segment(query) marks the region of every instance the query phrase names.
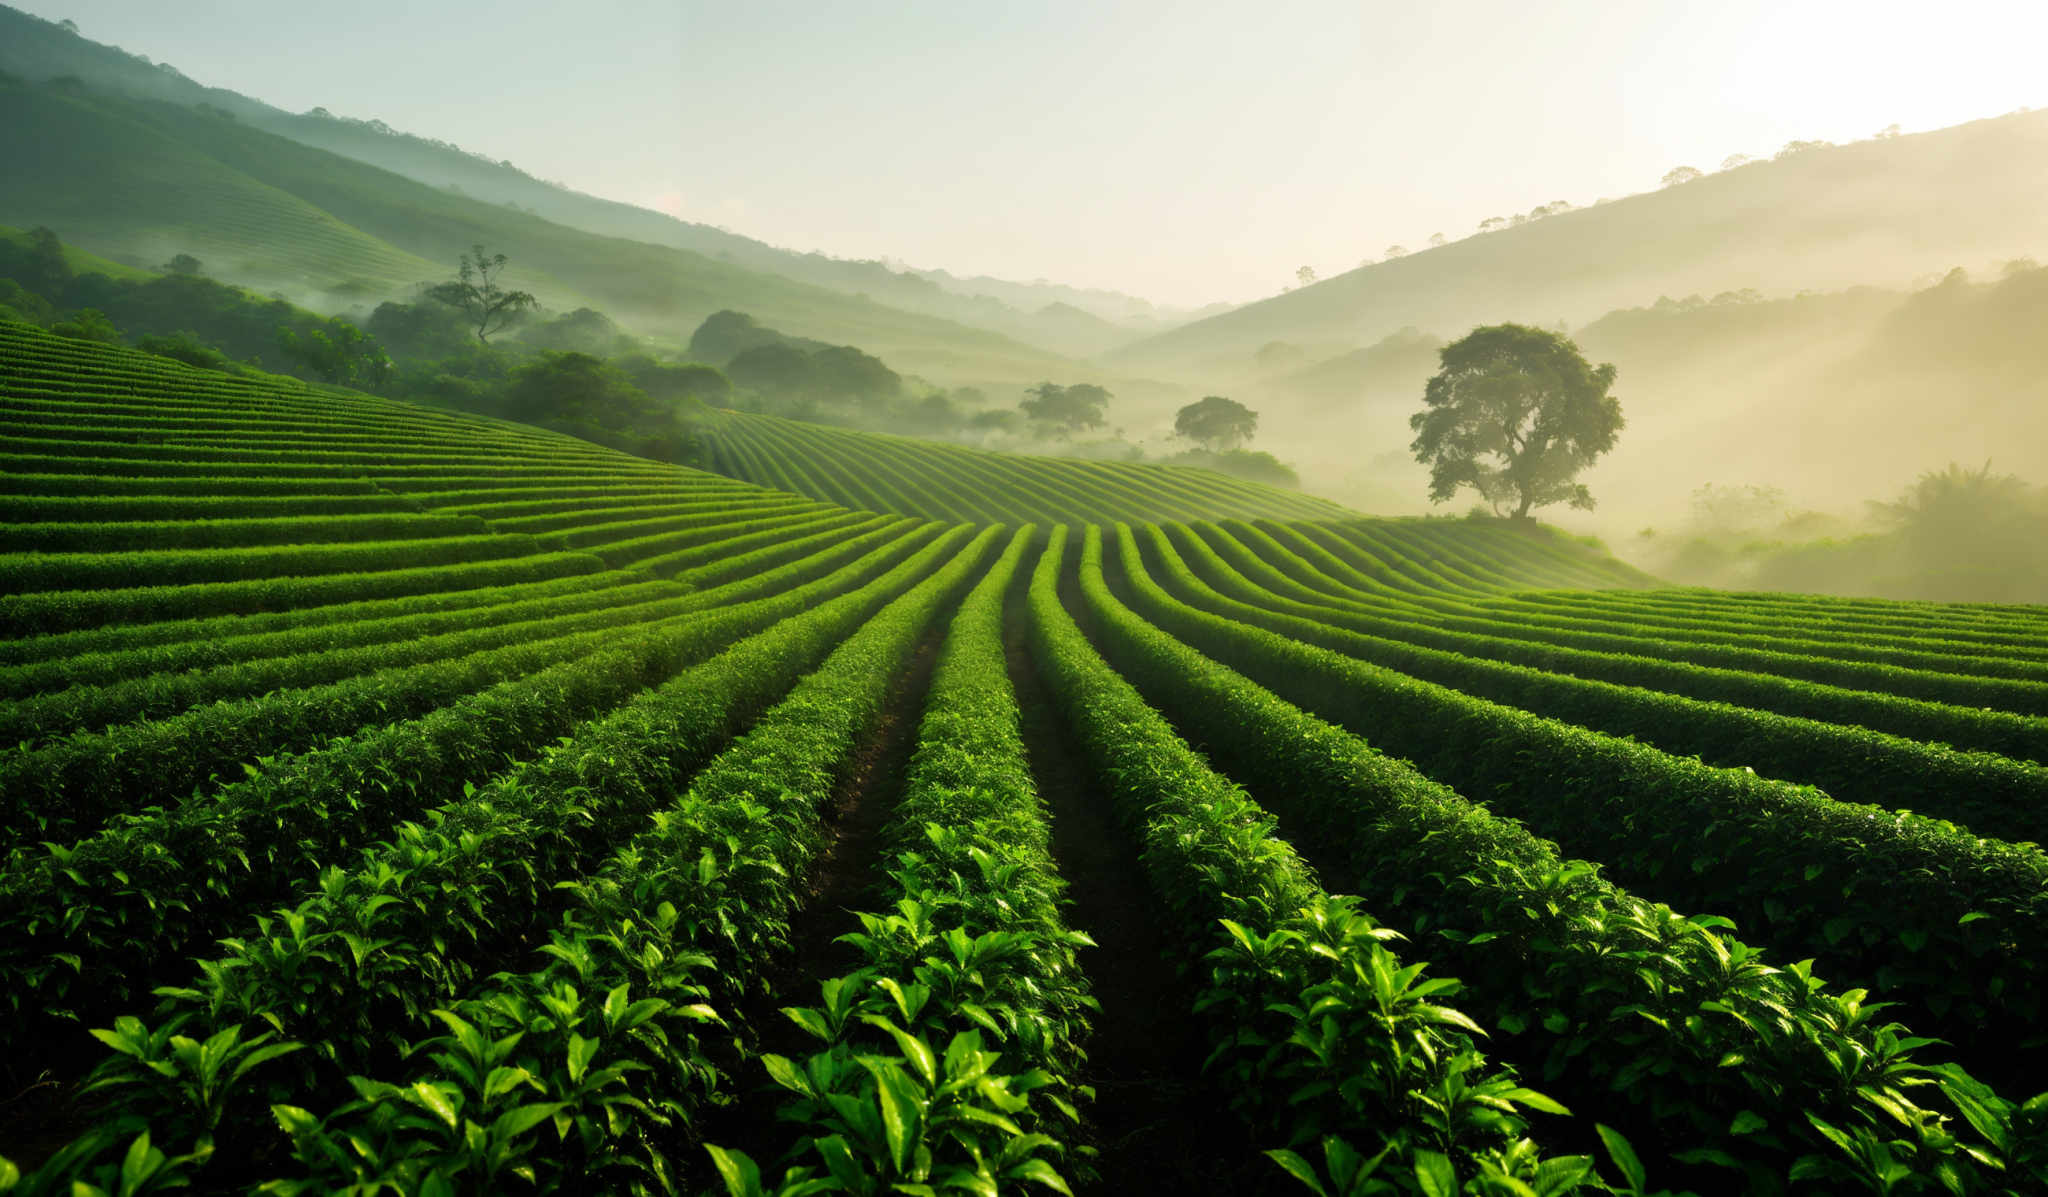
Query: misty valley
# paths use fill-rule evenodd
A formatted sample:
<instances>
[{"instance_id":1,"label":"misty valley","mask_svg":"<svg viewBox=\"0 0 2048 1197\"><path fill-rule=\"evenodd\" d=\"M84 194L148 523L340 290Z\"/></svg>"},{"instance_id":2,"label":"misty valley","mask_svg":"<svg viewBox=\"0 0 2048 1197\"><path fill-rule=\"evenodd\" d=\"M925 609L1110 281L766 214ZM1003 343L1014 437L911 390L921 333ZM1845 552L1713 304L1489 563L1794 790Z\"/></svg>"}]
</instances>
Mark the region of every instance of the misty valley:
<instances>
[{"instance_id":1,"label":"misty valley","mask_svg":"<svg viewBox=\"0 0 2048 1197\"><path fill-rule=\"evenodd\" d=\"M2048 1184L2048 519L2048 115L2007 99L2048 19L1974 1L1912 27L1828 4L1434 9L1310 0L1254 24L1231 6L765 6L508 4L482 18L373 0L356 10L20 0L0 20L0 1194L578 1194L2021 1194Z\"/></svg>"}]
</instances>

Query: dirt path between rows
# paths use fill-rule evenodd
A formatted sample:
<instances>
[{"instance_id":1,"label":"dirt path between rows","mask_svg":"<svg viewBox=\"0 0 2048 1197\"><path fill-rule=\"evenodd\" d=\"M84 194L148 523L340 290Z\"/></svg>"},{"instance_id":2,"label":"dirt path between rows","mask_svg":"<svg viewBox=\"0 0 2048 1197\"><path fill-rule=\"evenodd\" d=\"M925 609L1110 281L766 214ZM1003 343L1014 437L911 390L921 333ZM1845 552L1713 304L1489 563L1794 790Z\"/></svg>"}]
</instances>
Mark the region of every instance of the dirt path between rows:
<instances>
[{"instance_id":1,"label":"dirt path between rows","mask_svg":"<svg viewBox=\"0 0 2048 1197\"><path fill-rule=\"evenodd\" d=\"M1097 1151L1098 1180L1075 1186L1078 1194L1250 1194L1285 1191L1272 1183L1279 1170L1260 1156L1246 1129L1200 1073L1207 1046L1189 1007L1190 988L1174 975L1157 911L1133 846L1116 827L1077 747L1071 742L1029 651L1023 597L1028 571L1022 569L1005 610L1005 648L1022 715L1022 729L1034 781L1052 816L1053 851L1069 897L1068 922L1100 945L1083 953L1081 961L1099 1003L1082 1080L1096 1091L1088 1112L1088 1141Z\"/></svg>"},{"instance_id":2,"label":"dirt path between rows","mask_svg":"<svg viewBox=\"0 0 2048 1197\"><path fill-rule=\"evenodd\" d=\"M852 911L876 906L871 891L881 880L882 833L897 805L940 649L950 622L949 613L941 613L924 635L908 668L893 680L882 711L862 739L836 784L823 816L829 842L812 867L803 906L792 920L790 948L763 970L769 985L742 1005L740 1020L757 1038L732 1078L739 1100L729 1108L708 1112L700 1127L701 1140L746 1151L762 1168L765 1179L781 1177L780 1154L792 1144L797 1128L774 1117L784 1091L773 1087L756 1056L766 1052L800 1061L823 1046L781 1013L782 1007L816 1005L821 981L848 973L862 962L854 948L834 942L838 936L860 929Z\"/></svg>"}]
</instances>

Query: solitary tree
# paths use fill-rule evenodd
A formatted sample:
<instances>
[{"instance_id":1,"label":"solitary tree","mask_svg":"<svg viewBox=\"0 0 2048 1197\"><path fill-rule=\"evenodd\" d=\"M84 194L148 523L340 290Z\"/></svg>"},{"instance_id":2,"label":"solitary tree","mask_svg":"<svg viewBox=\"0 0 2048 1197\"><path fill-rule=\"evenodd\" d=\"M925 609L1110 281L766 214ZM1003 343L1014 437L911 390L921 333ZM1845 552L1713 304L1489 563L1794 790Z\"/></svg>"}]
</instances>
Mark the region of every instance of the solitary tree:
<instances>
[{"instance_id":1,"label":"solitary tree","mask_svg":"<svg viewBox=\"0 0 2048 1197\"><path fill-rule=\"evenodd\" d=\"M1588 510L1595 505L1588 488L1572 479L1614 444L1624 424L1618 399L1608 394L1617 373L1611 364L1591 366L1568 336L1526 325L1504 324L1478 328L1440 351L1441 370L1426 384L1424 409L1410 418L1416 437L1410 446L1418 461L1431 467L1431 500L1445 502L1464 486L1472 486L1497 513L1510 504L1515 518L1524 519L1532 508L1560 502Z\"/></svg>"},{"instance_id":2,"label":"solitary tree","mask_svg":"<svg viewBox=\"0 0 2048 1197\"><path fill-rule=\"evenodd\" d=\"M1721 162L1721 170L1728 170L1743 166L1755 161L1752 156L1742 153L1736 153L1730 155Z\"/></svg>"},{"instance_id":3,"label":"solitary tree","mask_svg":"<svg viewBox=\"0 0 2048 1197\"><path fill-rule=\"evenodd\" d=\"M1678 185L1696 180L1702 177L1702 172L1696 168L1689 166L1679 166L1666 173L1661 180L1661 186L1668 187Z\"/></svg>"},{"instance_id":4,"label":"solitary tree","mask_svg":"<svg viewBox=\"0 0 2048 1197\"><path fill-rule=\"evenodd\" d=\"M504 290L499 278L508 261L506 254L487 255L483 244L473 245L473 253L461 255L457 280L440 283L427 291L429 297L461 310L472 324L479 344L488 344L488 335L501 330L537 304L536 298L528 292Z\"/></svg>"},{"instance_id":5,"label":"solitary tree","mask_svg":"<svg viewBox=\"0 0 2048 1197\"><path fill-rule=\"evenodd\" d=\"M1303 265L1297 269L1296 274L1298 284L1305 287L1317 281L1317 275L1313 268L1307 265Z\"/></svg>"},{"instance_id":6,"label":"solitary tree","mask_svg":"<svg viewBox=\"0 0 2048 1197\"><path fill-rule=\"evenodd\" d=\"M1211 395L1178 410L1175 423L1175 434L1214 451L1233 449L1250 442L1255 433L1258 418L1256 412L1227 397Z\"/></svg>"},{"instance_id":7,"label":"solitary tree","mask_svg":"<svg viewBox=\"0 0 2048 1197\"><path fill-rule=\"evenodd\" d=\"M1444 233L1438 232L1432 234L1428 240L1428 244L1432 247L1441 247L1447 243L1447 239Z\"/></svg>"},{"instance_id":8,"label":"solitary tree","mask_svg":"<svg viewBox=\"0 0 2048 1197\"><path fill-rule=\"evenodd\" d=\"M1395 244L1387 247L1383 255L1385 259L1390 260L1397 259L1406 256L1409 252L1404 245Z\"/></svg>"},{"instance_id":9,"label":"solitary tree","mask_svg":"<svg viewBox=\"0 0 2048 1197\"><path fill-rule=\"evenodd\" d=\"M1104 427L1107 403L1112 396L1106 389L1094 384L1077 384L1062 386L1048 381L1030 389L1019 407L1032 422L1049 426L1060 435L1068 435L1074 431Z\"/></svg>"}]
</instances>

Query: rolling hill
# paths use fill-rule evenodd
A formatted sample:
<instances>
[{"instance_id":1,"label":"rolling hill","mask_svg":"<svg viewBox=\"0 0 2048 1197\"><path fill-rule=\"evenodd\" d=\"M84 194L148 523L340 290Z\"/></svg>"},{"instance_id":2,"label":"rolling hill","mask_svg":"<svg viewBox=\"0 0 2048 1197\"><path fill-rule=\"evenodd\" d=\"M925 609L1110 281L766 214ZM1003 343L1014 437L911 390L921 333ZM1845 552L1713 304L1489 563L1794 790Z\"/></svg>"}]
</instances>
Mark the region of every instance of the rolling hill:
<instances>
[{"instance_id":1,"label":"rolling hill","mask_svg":"<svg viewBox=\"0 0 2048 1197\"><path fill-rule=\"evenodd\" d=\"M1659 191L1572 210L1361 268L1131 344L1109 355L1111 363L1131 369L1240 378L1250 373L1254 351L1274 340L1338 351L1365 347L1406 325L1453 337L1478 324L1512 320L1549 326L1581 323L1658 296L1713 295L1753 288L1771 295L1872 284L1892 287L1960 265L1980 270L2048 247L2048 210L2037 199L2048 187L2048 110L1988 119L1927 133L1811 150L1730 169Z\"/></svg>"},{"instance_id":2,"label":"rolling hill","mask_svg":"<svg viewBox=\"0 0 2048 1197\"><path fill-rule=\"evenodd\" d=\"M509 162L494 161L438 140L395 131L378 122L353 120L319 111L296 115L227 89L204 86L165 64L156 64L0 4L0 72L38 83L69 75L97 91L190 107L204 105L230 114L247 125L399 174L438 189L452 189L491 204L515 206L547 220L597 235L683 250L751 271L764 272L907 311L974 326L1065 354L1085 357L1181 321L1183 316L1122 293L949 274L785 250L737 233L583 193L535 178Z\"/></svg>"},{"instance_id":3,"label":"rolling hill","mask_svg":"<svg viewBox=\"0 0 2048 1197\"><path fill-rule=\"evenodd\" d=\"M0 1134L0 1179L23 1194L162 1188L620 1191L648 1179L691 1192L789 1161L868 1184L936 1173L1019 1191L1293 1191L1269 1155L1309 1128L1405 1174L1500 1170L1559 1194L1648 1188L1863 1191L1856 1142L1881 1142L1888 1173L1986 1194L2048 1183L2021 1100L2040 1076L2048 915L2048 609L1671 590L1568 538L1485 520L1172 519L1007 528L858 511L505 423L266 376L228 376L0 321L0 884L0 1070L16 1097ZM842 438L805 457L916 490L920 464L872 438ZM1451 1093L1485 1095L1451 1143L1433 1137ZM971 482L990 503L1034 485L1016 471Z\"/></svg>"},{"instance_id":4,"label":"rolling hill","mask_svg":"<svg viewBox=\"0 0 2048 1197\"><path fill-rule=\"evenodd\" d=\"M582 232L524 212L436 188L251 127L223 111L128 99L63 82L34 85L0 80L0 154L11 167L0 179L0 224L51 227L89 250L147 265L192 252L218 277L264 289L280 288L328 311L409 294L415 284L449 276L457 256L478 241L511 254L519 284L556 309L594 305L644 334L680 344L706 315L727 308L743 309L780 328L835 344L854 344L935 381L1028 380L1072 368L1062 358L991 333L673 249Z\"/></svg>"}]
</instances>

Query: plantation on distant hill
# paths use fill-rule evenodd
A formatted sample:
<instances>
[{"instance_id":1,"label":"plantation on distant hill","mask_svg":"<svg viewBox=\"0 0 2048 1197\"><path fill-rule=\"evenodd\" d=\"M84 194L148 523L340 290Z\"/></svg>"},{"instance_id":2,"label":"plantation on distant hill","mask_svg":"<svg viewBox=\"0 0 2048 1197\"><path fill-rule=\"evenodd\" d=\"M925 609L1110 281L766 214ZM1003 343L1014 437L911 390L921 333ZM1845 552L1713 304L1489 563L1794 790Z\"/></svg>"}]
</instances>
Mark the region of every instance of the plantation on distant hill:
<instances>
[{"instance_id":1,"label":"plantation on distant hill","mask_svg":"<svg viewBox=\"0 0 2048 1197\"><path fill-rule=\"evenodd\" d=\"M1863 1190L1869 1146L1896 1172L1987 1194L2048 1184L2037 1139L2048 934L2048 610L1669 590L1573 540L1501 521L1181 518L1200 496L1138 466L1104 472L730 417L734 451L766 447L840 481L985 508L1067 501L1084 526L998 528L857 511L508 424L263 375L232 376L0 322L0 807L0 1076L15 1095L0 1147L25 1194L156 1188L452 1191L619 1191L652 1178L694 1192L787 1157L883 1184L946 1167L983 1188L1256 1192L1286 1180L1267 1156L1308 1128L1404 1177L1502 1173L1546 1192ZM1141 498L1163 522L1114 519Z\"/></svg>"},{"instance_id":2,"label":"plantation on distant hill","mask_svg":"<svg viewBox=\"0 0 2048 1197\"><path fill-rule=\"evenodd\" d=\"M855 508L977 523L1088 523L1133 520L1208 518L1340 519L1354 514L1328 501L1198 468L992 452L937 442L804 423L775 417L724 411L696 425L709 442L706 466L731 476Z\"/></svg>"}]
</instances>

